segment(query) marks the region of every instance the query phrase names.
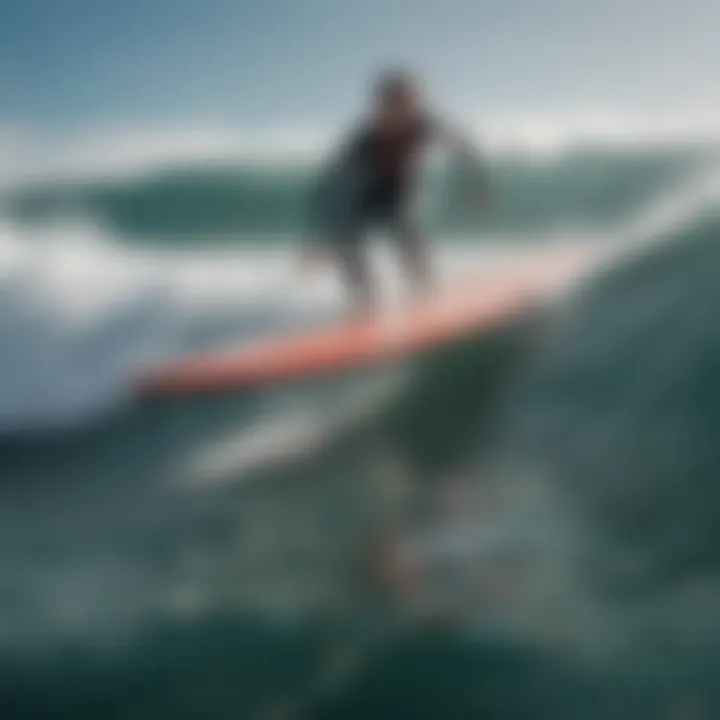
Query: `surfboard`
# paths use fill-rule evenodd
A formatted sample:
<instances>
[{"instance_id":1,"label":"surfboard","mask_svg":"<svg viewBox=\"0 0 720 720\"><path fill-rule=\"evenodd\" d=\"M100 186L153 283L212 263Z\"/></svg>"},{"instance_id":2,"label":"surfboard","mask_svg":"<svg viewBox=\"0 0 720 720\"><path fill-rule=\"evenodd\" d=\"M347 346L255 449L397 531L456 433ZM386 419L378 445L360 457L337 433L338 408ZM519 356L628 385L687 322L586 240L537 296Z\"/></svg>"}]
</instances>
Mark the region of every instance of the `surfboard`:
<instances>
[{"instance_id":1,"label":"surfboard","mask_svg":"<svg viewBox=\"0 0 720 720\"><path fill-rule=\"evenodd\" d=\"M493 278L441 294L429 302L398 312L380 315L372 319L277 338L235 348L165 362L142 373L135 383L136 393L144 400L173 399L207 394L235 392L319 378L418 355L473 336L486 334L508 325L538 306L551 288L573 276L588 260L583 254L567 252L513 268Z\"/></svg>"}]
</instances>

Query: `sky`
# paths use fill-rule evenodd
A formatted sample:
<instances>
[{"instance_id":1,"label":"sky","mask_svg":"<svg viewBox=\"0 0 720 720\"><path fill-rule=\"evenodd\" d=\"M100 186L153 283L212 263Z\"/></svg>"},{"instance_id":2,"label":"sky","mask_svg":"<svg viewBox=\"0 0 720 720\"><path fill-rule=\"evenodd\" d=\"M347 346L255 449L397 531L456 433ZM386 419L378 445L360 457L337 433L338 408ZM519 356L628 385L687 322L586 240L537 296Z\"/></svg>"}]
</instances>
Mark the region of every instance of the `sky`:
<instances>
[{"instance_id":1,"label":"sky","mask_svg":"<svg viewBox=\"0 0 720 720\"><path fill-rule=\"evenodd\" d=\"M362 106L366 84L378 67L397 64L414 68L424 77L433 96L458 112L487 115L581 107L642 109L657 113L720 106L720 85L716 77L720 62L720 2L711 0L397 0L0 0L0 121L69 128L111 123L185 122L312 126L350 116Z\"/></svg>"}]
</instances>

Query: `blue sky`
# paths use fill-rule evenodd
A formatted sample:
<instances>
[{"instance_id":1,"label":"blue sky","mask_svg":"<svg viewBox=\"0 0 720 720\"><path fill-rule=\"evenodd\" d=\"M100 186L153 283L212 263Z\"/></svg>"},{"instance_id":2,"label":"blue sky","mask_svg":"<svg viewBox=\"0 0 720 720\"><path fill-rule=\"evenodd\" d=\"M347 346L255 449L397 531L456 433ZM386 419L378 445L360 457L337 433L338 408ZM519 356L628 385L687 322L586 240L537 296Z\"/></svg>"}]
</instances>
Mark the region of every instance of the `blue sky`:
<instances>
[{"instance_id":1,"label":"blue sky","mask_svg":"<svg viewBox=\"0 0 720 720\"><path fill-rule=\"evenodd\" d=\"M251 125L290 123L310 125L344 117L359 108L369 76L386 63L403 63L421 71L434 94L458 111L479 114L562 108L569 106L646 108L663 113L685 105L696 108L720 104L720 84L715 77L720 67L720 3L713 0L351 0L0 0L0 120L67 127L98 123L157 120L230 122Z\"/></svg>"}]
</instances>

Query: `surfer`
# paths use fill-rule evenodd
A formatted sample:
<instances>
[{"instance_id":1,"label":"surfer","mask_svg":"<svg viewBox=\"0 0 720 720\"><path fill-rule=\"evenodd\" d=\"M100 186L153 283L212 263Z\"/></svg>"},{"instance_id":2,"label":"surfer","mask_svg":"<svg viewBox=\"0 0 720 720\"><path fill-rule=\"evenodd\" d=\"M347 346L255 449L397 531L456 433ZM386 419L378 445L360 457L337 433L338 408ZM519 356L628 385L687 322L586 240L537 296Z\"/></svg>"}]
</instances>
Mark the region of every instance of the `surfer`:
<instances>
[{"instance_id":1,"label":"surfer","mask_svg":"<svg viewBox=\"0 0 720 720\"><path fill-rule=\"evenodd\" d=\"M314 194L311 211L315 235L303 254L304 263L311 266L329 256L338 264L351 298L353 313L367 315L376 304L376 295L368 265L366 233L372 226L382 226L392 234L416 299L426 296L433 286L433 272L415 211L420 163L427 149L438 140L448 141L462 153L462 157L472 160L480 192L477 196L481 202L487 197L485 180L478 154L464 138L431 115L425 104L419 86L413 77L403 72L392 71L383 74L377 81L374 92L374 107L370 119L344 143L339 152L322 172Z\"/></svg>"}]
</instances>

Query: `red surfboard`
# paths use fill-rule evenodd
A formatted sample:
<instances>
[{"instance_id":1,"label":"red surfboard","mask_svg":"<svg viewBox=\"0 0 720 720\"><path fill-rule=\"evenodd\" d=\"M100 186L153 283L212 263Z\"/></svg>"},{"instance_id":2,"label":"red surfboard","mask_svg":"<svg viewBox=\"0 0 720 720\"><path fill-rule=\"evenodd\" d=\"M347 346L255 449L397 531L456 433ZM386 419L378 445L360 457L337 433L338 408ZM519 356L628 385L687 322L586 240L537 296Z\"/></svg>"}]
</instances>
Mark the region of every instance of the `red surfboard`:
<instances>
[{"instance_id":1,"label":"red surfboard","mask_svg":"<svg viewBox=\"0 0 720 720\"><path fill-rule=\"evenodd\" d=\"M136 389L142 399L170 399L205 394L246 390L321 377L415 355L508 325L513 321L539 304L548 288L573 275L586 263L581 256L567 253L519 268L471 288L440 296L430 303L387 316L383 315L371 320L278 338L227 350L171 361L150 369L137 380Z\"/></svg>"}]
</instances>

